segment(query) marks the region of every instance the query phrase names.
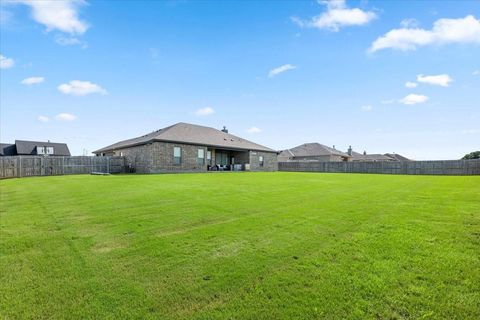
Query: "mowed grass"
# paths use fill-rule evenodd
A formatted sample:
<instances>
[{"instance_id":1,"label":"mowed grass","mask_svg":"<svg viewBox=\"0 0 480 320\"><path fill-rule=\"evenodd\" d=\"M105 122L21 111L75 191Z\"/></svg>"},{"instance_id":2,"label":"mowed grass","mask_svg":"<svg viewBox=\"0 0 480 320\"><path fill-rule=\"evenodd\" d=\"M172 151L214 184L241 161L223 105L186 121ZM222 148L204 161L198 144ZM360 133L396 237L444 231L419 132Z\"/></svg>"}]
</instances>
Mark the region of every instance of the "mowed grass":
<instances>
[{"instance_id":1,"label":"mowed grass","mask_svg":"<svg viewBox=\"0 0 480 320\"><path fill-rule=\"evenodd\" d=\"M480 319L480 176L460 177L296 173L278 172L158 175L68 176L15 179L0 181L1 207L0 318L5 319L131 319L402 319Z\"/></svg>"}]
</instances>

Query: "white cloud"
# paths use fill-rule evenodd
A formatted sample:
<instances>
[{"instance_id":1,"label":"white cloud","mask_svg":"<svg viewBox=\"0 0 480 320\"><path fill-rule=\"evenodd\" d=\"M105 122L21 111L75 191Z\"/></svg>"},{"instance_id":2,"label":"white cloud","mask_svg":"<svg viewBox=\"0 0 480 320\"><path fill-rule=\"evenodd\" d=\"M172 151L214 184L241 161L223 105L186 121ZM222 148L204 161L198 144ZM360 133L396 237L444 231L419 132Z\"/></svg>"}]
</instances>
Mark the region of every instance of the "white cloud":
<instances>
[{"instance_id":1,"label":"white cloud","mask_svg":"<svg viewBox=\"0 0 480 320\"><path fill-rule=\"evenodd\" d=\"M427 84L440 86L444 87L448 87L450 82L454 81L453 80L448 74L434 75L429 76L421 75L421 74L417 76L417 81L421 83L425 83Z\"/></svg>"},{"instance_id":2,"label":"white cloud","mask_svg":"<svg viewBox=\"0 0 480 320\"><path fill-rule=\"evenodd\" d=\"M273 77L281 73L291 70L296 69L296 66L290 64L287 64L280 66L271 70L270 71L268 75L269 77Z\"/></svg>"},{"instance_id":3,"label":"white cloud","mask_svg":"<svg viewBox=\"0 0 480 320\"><path fill-rule=\"evenodd\" d=\"M69 113L60 113L55 116L55 119L59 121L73 121L77 119L77 116L74 115Z\"/></svg>"},{"instance_id":4,"label":"white cloud","mask_svg":"<svg viewBox=\"0 0 480 320\"><path fill-rule=\"evenodd\" d=\"M400 103L407 105L412 105L416 104L425 103L429 99L427 96L418 94L410 94L399 100Z\"/></svg>"},{"instance_id":5,"label":"white cloud","mask_svg":"<svg viewBox=\"0 0 480 320\"><path fill-rule=\"evenodd\" d=\"M480 70L476 70L474 71L473 71L472 75L476 76L479 75L480 75Z\"/></svg>"},{"instance_id":6,"label":"white cloud","mask_svg":"<svg viewBox=\"0 0 480 320\"><path fill-rule=\"evenodd\" d=\"M72 80L67 84L63 84L59 85L57 89L61 92L65 94L69 94L77 96L82 96L95 93L103 94L104 96L108 92L100 86L96 84L92 83L88 81Z\"/></svg>"},{"instance_id":7,"label":"white cloud","mask_svg":"<svg viewBox=\"0 0 480 320\"><path fill-rule=\"evenodd\" d=\"M434 22L432 30L428 30L417 28L406 27L398 29L394 29L388 32L374 41L369 49L369 53L384 49L395 49L404 51L417 49L417 47L429 45L441 45L457 43L473 43L480 44L480 20L477 20L473 15L469 15L464 18L454 19L440 19Z\"/></svg>"},{"instance_id":8,"label":"white cloud","mask_svg":"<svg viewBox=\"0 0 480 320\"><path fill-rule=\"evenodd\" d=\"M22 84L29 85L38 84L44 82L44 77L30 77L21 81Z\"/></svg>"},{"instance_id":9,"label":"white cloud","mask_svg":"<svg viewBox=\"0 0 480 320\"><path fill-rule=\"evenodd\" d=\"M87 43L83 41L76 37L69 37L71 36L66 37L63 35L59 34L55 36L55 42L60 45L65 46L71 46L78 45L82 47L83 49L88 47Z\"/></svg>"},{"instance_id":10,"label":"white cloud","mask_svg":"<svg viewBox=\"0 0 480 320\"><path fill-rule=\"evenodd\" d=\"M248 129L247 130L248 133L252 134L256 133L260 133L262 130L260 128L253 126L255 127L252 127Z\"/></svg>"},{"instance_id":11,"label":"white cloud","mask_svg":"<svg viewBox=\"0 0 480 320\"><path fill-rule=\"evenodd\" d=\"M13 3L19 3L24 4L30 7L32 11L32 18L37 22L47 27L47 31L56 30L71 34L82 34L86 32L89 26L86 22L79 19L78 15L79 7L88 4L83 0L65 0L61 1L55 0L19 0Z\"/></svg>"},{"instance_id":12,"label":"white cloud","mask_svg":"<svg viewBox=\"0 0 480 320\"><path fill-rule=\"evenodd\" d=\"M43 122L49 122L50 118L49 120L49 117L41 115L40 114L37 118L38 121Z\"/></svg>"},{"instance_id":13,"label":"white cloud","mask_svg":"<svg viewBox=\"0 0 480 320\"><path fill-rule=\"evenodd\" d=\"M417 20L412 18L408 18L401 21L400 25L405 28L417 28L419 24Z\"/></svg>"},{"instance_id":14,"label":"white cloud","mask_svg":"<svg viewBox=\"0 0 480 320\"><path fill-rule=\"evenodd\" d=\"M368 112L372 110L373 108L373 106L369 105L363 105L365 106L361 106L361 110L365 112Z\"/></svg>"},{"instance_id":15,"label":"white cloud","mask_svg":"<svg viewBox=\"0 0 480 320\"><path fill-rule=\"evenodd\" d=\"M12 58L8 58L2 55L0 55L0 69L7 69L13 67L14 65L15 64L13 59Z\"/></svg>"},{"instance_id":16,"label":"white cloud","mask_svg":"<svg viewBox=\"0 0 480 320\"><path fill-rule=\"evenodd\" d=\"M408 80L405 84L405 87L410 88L416 88L418 85L418 83L409 81Z\"/></svg>"},{"instance_id":17,"label":"white cloud","mask_svg":"<svg viewBox=\"0 0 480 320\"><path fill-rule=\"evenodd\" d=\"M210 107L206 107L204 108L199 109L194 113L198 116L205 116L210 115L215 113L214 109Z\"/></svg>"},{"instance_id":18,"label":"white cloud","mask_svg":"<svg viewBox=\"0 0 480 320\"><path fill-rule=\"evenodd\" d=\"M346 4L345 0L332 0L328 1L319 1L319 3L325 5L328 9L323 13L308 20L303 20L297 17L292 17L291 20L295 23L302 27L306 27L322 29L326 29L332 31L339 31L342 27L349 26L359 26L367 24L378 16L372 11L364 11L358 8L348 8Z\"/></svg>"}]
</instances>

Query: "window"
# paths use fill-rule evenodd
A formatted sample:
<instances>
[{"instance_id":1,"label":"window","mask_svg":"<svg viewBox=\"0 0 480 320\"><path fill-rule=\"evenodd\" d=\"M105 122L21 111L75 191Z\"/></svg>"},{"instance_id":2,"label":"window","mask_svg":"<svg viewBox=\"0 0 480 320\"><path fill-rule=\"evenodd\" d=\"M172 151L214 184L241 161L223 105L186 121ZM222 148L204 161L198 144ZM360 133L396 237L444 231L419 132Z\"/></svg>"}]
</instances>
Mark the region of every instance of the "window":
<instances>
[{"instance_id":1,"label":"window","mask_svg":"<svg viewBox=\"0 0 480 320\"><path fill-rule=\"evenodd\" d=\"M45 153L45 149L46 148L37 146L36 149L38 155L44 155Z\"/></svg>"},{"instance_id":2,"label":"window","mask_svg":"<svg viewBox=\"0 0 480 320\"><path fill-rule=\"evenodd\" d=\"M216 152L215 156L216 162L216 164L221 165L228 165L228 154L226 153L220 152Z\"/></svg>"},{"instance_id":3,"label":"window","mask_svg":"<svg viewBox=\"0 0 480 320\"><path fill-rule=\"evenodd\" d=\"M197 156L197 164L202 165L206 164L205 163L205 150L203 149L198 149Z\"/></svg>"},{"instance_id":4,"label":"window","mask_svg":"<svg viewBox=\"0 0 480 320\"><path fill-rule=\"evenodd\" d=\"M36 146L36 154L39 155L53 155L54 153L54 147Z\"/></svg>"},{"instance_id":5,"label":"window","mask_svg":"<svg viewBox=\"0 0 480 320\"><path fill-rule=\"evenodd\" d=\"M264 165L264 157L263 156L259 156L259 164L262 168Z\"/></svg>"},{"instance_id":6,"label":"window","mask_svg":"<svg viewBox=\"0 0 480 320\"><path fill-rule=\"evenodd\" d=\"M174 147L174 159L173 163L179 165L177 164L181 164L181 148L179 147Z\"/></svg>"}]
</instances>

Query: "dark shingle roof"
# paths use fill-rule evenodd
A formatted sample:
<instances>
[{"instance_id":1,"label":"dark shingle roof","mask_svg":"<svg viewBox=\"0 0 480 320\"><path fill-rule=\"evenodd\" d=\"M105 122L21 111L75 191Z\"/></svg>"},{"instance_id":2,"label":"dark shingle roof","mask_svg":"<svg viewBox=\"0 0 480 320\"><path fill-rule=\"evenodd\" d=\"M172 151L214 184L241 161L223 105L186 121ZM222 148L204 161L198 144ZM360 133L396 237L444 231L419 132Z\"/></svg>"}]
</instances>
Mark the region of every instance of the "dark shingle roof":
<instances>
[{"instance_id":1,"label":"dark shingle roof","mask_svg":"<svg viewBox=\"0 0 480 320\"><path fill-rule=\"evenodd\" d=\"M378 154L363 154L352 151L352 160L355 161L395 161L397 160L393 158L386 155Z\"/></svg>"},{"instance_id":2,"label":"dark shingle roof","mask_svg":"<svg viewBox=\"0 0 480 320\"><path fill-rule=\"evenodd\" d=\"M139 145L154 141L175 142L179 143L205 145L220 148L246 150L252 150L270 152L277 152L272 149L219 130L213 128L197 125L185 123L178 123L173 125L136 138L125 140L100 149L92 153L101 153L124 148L136 145Z\"/></svg>"},{"instance_id":3,"label":"dark shingle roof","mask_svg":"<svg viewBox=\"0 0 480 320\"><path fill-rule=\"evenodd\" d=\"M318 156L335 155L345 157L349 157L349 155L345 153L340 151L318 143L306 143L290 149L282 151L279 156L292 157L311 157Z\"/></svg>"},{"instance_id":4,"label":"dark shingle roof","mask_svg":"<svg viewBox=\"0 0 480 320\"><path fill-rule=\"evenodd\" d=\"M16 151L15 144L10 144L0 143L0 156L12 156L16 155Z\"/></svg>"},{"instance_id":5,"label":"dark shingle roof","mask_svg":"<svg viewBox=\"0 0 480 320\"><path fill-rule=\"evenodd\" d=\"M67 144L63 143L42 142L36 141L30 141L16 140L15 143L16 147L16 151L18 155L36 155L36 146L45 147L54 147L54 154L52 155L59 156L69 156L71 155L69 150Z\"/></svg>"}]
</instances>

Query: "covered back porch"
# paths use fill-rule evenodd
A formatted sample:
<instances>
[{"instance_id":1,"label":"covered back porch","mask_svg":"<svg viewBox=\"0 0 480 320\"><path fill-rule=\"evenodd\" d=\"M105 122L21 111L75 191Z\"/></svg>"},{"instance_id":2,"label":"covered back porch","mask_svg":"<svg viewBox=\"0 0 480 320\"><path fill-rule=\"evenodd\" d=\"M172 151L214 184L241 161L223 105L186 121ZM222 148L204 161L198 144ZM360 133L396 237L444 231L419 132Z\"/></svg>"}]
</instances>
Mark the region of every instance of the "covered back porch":
<instances>
[{"instance_id":1,"label":"covered back porch","mask_svg":"<svg viewBox=\"0 0 480 320\"><path fill-rule=\"evenodd\" d=\"M223 149L221 148L207 148L207 171L242 171L249 170L250 158L250 151L246 150Z\"/></svg>"}]
</instances>

